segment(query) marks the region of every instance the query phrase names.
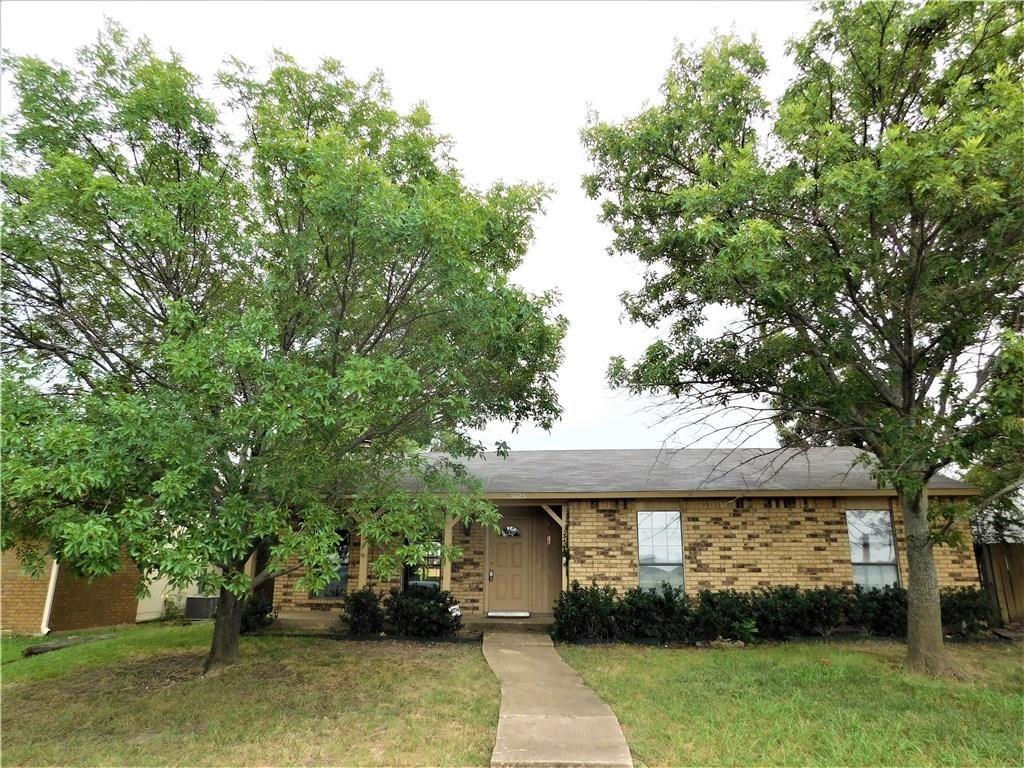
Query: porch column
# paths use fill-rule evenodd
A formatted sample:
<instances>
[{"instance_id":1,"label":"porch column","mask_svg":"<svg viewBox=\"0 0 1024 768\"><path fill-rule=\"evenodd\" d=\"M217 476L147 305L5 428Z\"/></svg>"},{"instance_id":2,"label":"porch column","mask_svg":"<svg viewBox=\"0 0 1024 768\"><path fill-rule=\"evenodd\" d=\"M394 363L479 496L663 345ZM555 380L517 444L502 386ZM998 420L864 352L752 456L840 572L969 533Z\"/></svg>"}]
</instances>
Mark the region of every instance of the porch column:
<instances>
[{"instance_id":1,"label":"porch column","mask_svg":"<svg viewBox=\"0 0 1024 768\"><path fill-rule=\"evenodd\" d=\"M359 550L358 577L358 588L362 589L367 585L368 579L369 548L365 538L360 537Z\"/></svg>"},{"instance_id":2,"label":"porch column","mask_svg":"<svg viewBox=\"0 0 1024 768\"><path fill-rule=\"evenodd\" d=\"M546 504L541 505L545 512L559 525L561 533L561 539L559 543L560 551L565 540L565 536L567 521L567 505L564 503L560 505L560 514L556 514L552 508ZM564 552L560 555L561 569L561 588L563 592L568 589L568 582L567 563Z\"/></svg>"},{"instance_id":3,"label":"porch column","mask_svg":"<svg viewBox=\"0 0 1024 768\"><path fill-rule=\"evenodd\" d=\"M441 582L441 589L444 591L450 591L451 587L451 561L449 557L444 557L442 561ZM451 518L446 518L443 534L443 545L446 550L452 546L453 534L453 529L455 520Z\"/></svg>"}]
</instances>

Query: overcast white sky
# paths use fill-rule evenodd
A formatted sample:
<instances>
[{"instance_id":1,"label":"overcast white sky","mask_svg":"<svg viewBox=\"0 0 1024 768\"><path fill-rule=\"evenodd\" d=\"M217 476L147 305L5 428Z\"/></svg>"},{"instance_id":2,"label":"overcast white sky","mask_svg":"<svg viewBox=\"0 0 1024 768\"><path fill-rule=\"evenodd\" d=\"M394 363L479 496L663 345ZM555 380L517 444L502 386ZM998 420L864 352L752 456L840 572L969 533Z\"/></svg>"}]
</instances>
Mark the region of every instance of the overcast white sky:
<instances>
[{"instance_id":1,"label":"overcast white sky","mask_svg":"<svg viewBox=\"0 0 1024 768\"><path fill-rule=\"evenodd\" d=\"M483 433L484 440L507 439L513 449L659 447L671 431L638 401L608 390L604 374L610 355L638 356L653 335L622 320L618 294L640 282L637 264L605 253L612 234L597 221L598 206L584 196L579 181L589 167L578 138L590 105L606 119L624 118L655 98L676 41L702 43L717 30L757 36L771 65L766 87L770 96L781 92L791 71L784 52L786 40L805 31L811 22L808 4L795 2L566 3L116 2L4 2L0 6L0 44L7 51L70 62L77 47L93 40L105 16L117 20L133 34L148 36L160 52L172 48L183 55L188 66L208 83L228 54L261 65L275 46L289 52L311 67L324 55L340 59L358 80L381 68L401 109L425 100L439 128L454 139L456 159L470 182L484 188L496 180L542 182L556 190L537 226L536 240L515 279L533 292L557 288L562 296L560 311L571 321L558 386L565 415L550 434L528 427L513 435L500 424ZM691 445L694 432L673 438L672 445ZM773 446L772 436L763 434L749 445ZM10 109L10 91L3 89L3 112ZM719 437L695 444L716 445Z\"/></svg>"}]
</instances>

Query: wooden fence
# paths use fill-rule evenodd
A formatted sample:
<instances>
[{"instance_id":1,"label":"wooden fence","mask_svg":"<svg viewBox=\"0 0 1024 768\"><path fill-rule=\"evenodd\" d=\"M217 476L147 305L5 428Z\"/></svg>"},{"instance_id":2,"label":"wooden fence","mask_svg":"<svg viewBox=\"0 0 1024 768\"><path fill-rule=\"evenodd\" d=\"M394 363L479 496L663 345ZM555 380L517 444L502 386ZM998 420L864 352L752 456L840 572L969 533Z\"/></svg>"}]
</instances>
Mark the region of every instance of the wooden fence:
<instances>
[{"instance_id":1,"label":"wooden fence","mask_svg":"<svg viewBox=\"0 0 1024 768\"><path fill-rule=\"evenodd\" d=\"M995 597L1003 624L1024 623L1024 543L1000 543L979 545L979 561L985 585Z\"/></svg>"}]
</instances>

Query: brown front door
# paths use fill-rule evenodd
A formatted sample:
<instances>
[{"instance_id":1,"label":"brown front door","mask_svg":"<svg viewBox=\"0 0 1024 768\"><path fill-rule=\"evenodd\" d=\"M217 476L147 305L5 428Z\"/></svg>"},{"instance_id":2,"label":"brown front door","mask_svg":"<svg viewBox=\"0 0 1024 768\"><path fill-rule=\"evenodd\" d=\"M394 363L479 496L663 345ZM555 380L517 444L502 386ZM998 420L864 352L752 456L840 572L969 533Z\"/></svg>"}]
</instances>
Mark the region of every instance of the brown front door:
<instances>
[{"instance_id":1,"label":"brown front door","mask_svg":"<svg viewBox=\"0 0 1024 768\"><path fill-rule=\"evenodd\" d=\"M529 611L528 557L531 526L529 518L521 517L505 517L502 522L499 532L490 532L492 537L489 550L488 599L487 611Z\"/></svg>"}]
</instances>

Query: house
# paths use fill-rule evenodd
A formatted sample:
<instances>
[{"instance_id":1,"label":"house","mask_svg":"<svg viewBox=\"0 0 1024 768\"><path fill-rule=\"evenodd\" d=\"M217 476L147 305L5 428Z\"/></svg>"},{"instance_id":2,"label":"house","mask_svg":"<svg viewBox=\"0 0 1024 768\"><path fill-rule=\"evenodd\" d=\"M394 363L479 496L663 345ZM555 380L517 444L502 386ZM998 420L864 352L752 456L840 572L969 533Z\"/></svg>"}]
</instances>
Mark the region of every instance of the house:
<instances>
[{"instance_id":1,"label":"house","mask_svg":"<svg viewBox=\"0 0 1024 768\"><path fill-rule=\"evenodd\" d=\"M147 594L138 599L135 621L140 622L156 620L165 616L169 604L173 604L180 614L184 614L186 598L201 594L196 583L191 583L185 588L172 586L168 577L164 576L157 576L149 580L147 584Z\"/></svg>"},{"instance_id":2,"label":"house","mask_svg":"<svg viewBox=\"0 0 1024 768\"><path fill-rule=\"evenodd\" d=\"M51 557L46 555L43 573L37 576L25 572L22 563L13 550L3 551L0 563L0 631L18 634L46 634L50 632L127 624L159 618L163 615L168 600L173 601L181 609L187 596L199 594L194 583L185 589L172 589L167 578L156 578L147 583L148 595L139 597L139 587L142 576L134 563L128 557L122 557L122 569L111 576L90 581L76 576Z\"/></svg>"},{"instance_id":3,"label":"house","mask_svg":"<svg viewBox=\"0 0 1024 768\"><path fill-rule=\"evenodd\" d=\"M17 634L44 634L54 631L135 623L138 609L138 587L141 576L133 562L126 557L122 558L122 569L110 576L89 581L79 577L48 555L41 578L25 573L21 562L13 550L3 551L0 561L0 630Z\"/></svg>"},{"instance_id":4,"label":"house","mask_svg":"<svg viewBox=\"0 0 1024 768\"><path fill-rule=\"evenodd\" d=\"M907 565L903 521L895 491L879 488L854 448L815 448L808 450L582 450L514 451L505 459L488 453L466 463L502 516L497 531L480 525L449 524L438 539L462 548L463 558L453 562L436 560L381 583L369 566L375 553L358 540L346 541L338 554L338 575L317 595L298 589L300 569L276 578L273 599L282 616L298 618L313 611L337 612L342 595L366 585L383 590L417 581L435 581L453 593L465 614L499 616L550 614L560 591L573 581L617 587L656 586L666 580L692 595L703 589L752 589L774 585L822 586L906 584ZM935 548L940 586L978 585L980 579L967 531L963 549ZM937 475L928 486L932 497L963 497L977 492L957 480Z\"/></svg>"}]
</instances>

